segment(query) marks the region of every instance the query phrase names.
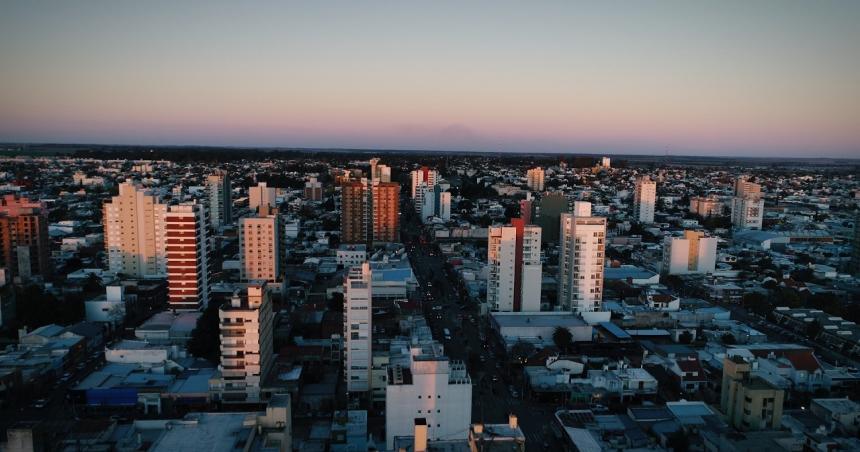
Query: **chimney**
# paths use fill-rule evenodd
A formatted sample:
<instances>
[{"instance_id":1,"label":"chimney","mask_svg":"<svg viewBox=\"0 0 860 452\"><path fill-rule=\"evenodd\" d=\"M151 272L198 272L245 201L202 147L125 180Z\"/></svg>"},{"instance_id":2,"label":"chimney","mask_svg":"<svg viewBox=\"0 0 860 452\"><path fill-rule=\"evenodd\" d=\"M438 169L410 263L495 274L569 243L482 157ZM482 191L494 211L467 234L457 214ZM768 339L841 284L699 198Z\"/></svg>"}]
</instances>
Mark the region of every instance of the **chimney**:
<instances>
[{"instance_id":1,"label":"chimney","mask_svg":"<svg viewBox=\"0 0 860 452\"><path fill-rule=\"evenodd\" d=\"M516 415L512 413L510 414L509 415L509 428L514 429L518 428L518 419Z\"/></svg>"},{"instance_id":2,"label":"chimney","mask_svg":"<svg viewBox=\"0 0 860 452\"><path fill-rule=\"evenodd\" d=\"M428 445L428 427L427 422L425 418L416 418L414 424L414 452L426 452Z\"/></svg>"}]
</instances>

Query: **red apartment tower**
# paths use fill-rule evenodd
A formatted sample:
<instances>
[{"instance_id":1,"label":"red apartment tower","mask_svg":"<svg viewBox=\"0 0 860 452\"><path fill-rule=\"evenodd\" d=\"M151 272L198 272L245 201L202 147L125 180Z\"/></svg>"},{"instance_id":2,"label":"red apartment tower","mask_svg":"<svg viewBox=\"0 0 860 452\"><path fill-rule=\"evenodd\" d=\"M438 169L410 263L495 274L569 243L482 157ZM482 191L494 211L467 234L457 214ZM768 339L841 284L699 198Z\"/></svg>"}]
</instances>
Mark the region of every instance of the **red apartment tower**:
<instances>
[{"instance_id":1,"label":"red apartment tower","mask_svg":"<svg viewBox=\"0 0 860 452\"><path fill-rule=\"evenodd\" d=\"M0 266L8 268L12 278L16 278L21 281L25 281L34 276L48 277L51 273L51 267L48 236L48 230L47 209L44 203L37 201L31 201L27 198L14 195L5 195L0 202L0 243L3 247L0 251Z\"/></svg>"},{"instance_id":2,"label":"red apartment tower","mask_svg":"<svg viewBox=\"0 0 860 452\"><path fill-rule=\"evenodd\" d=\"M195 203L170 206L165 216L165 233L169 308L177 310L200 310L208 305L210 292L209 285L209 225L208 212L204 205Z\"/></svg>"}]
</instances>

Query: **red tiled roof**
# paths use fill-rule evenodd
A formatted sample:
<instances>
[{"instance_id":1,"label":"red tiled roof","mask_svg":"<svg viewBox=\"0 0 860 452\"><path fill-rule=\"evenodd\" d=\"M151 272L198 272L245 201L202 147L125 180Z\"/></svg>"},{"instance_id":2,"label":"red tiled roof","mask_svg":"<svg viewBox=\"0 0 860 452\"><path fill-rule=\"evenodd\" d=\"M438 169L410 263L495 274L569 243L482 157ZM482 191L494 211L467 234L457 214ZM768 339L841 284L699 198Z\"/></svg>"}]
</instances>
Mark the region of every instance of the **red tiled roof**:
<instances>
[{"instance_id":1,"label":"red tiled roof","mask_svg":"<svg viewBox=\"0 0 860 452\"><path fill-rule=\"evenodd\" d=\"M796 370L801 370L809 372L814 372L821 369L821 365L811 349L790 349L782 350L760 349L752 349L750 350L756 357L765 358L772 352L777 358L782 357L786 358Z\"/></svg>"},{"instance_id":2,"label":"red tiled roof","mask_svg":"<svg viewBox=\"0 0 860 452\"><path fill-rule=\"evenodd\" d=\"M699 372L700 377L704 372L704 371L698 359L691 360L687 359L683 359L681 360L677 360L678 367L684 372Z\"/></svg>"}]
</instances>

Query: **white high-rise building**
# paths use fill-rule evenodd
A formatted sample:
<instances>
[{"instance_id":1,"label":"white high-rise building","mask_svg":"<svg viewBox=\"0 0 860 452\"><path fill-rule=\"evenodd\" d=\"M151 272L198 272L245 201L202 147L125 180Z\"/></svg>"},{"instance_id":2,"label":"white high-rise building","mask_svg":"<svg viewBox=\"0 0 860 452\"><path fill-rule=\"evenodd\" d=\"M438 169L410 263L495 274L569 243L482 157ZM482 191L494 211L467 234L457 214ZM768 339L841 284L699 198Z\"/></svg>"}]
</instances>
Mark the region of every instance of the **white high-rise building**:
<instances>
[{"instance_id":1,"label":"white high-rise building","mask_svg":"<svg viewBox=\"0 0 860 452\"><path fill-rule=\"evenodd\" d=\"M574 205L573 213L562 213L560 220L560 239L558 304L561 309L578 313L599 311L601 306L603 286L605 233L606 229L606 218L591 216L591 203L578 201Z\"/></svg>"},{"instance_id":2,"label":"white high-rise building","mask_svg":"<svg viewBox=\"0 0 860 452\"><path fill-rule=\"evenodd\" d=\"M373 158L369 160L370 164L370 178L371 182L375 181L384 182L391 182L391 168L386 165L379 164L380 158Z\"/></svg>"},{"instance_id":3,"label":"white high-rise building","mask_svg":"<svg viewBox=\"0 0 860 452\"><path fill-rule=\"evenodd\" d=\"M543 168L538 167L527 170L527 185L530 190L535 191L542 192L544 189L545 172Z\"/></svg>"},{"instance_id":4,"label":"white high-rise building","mask_svg":"<svg viewBox=\"0 0 860 452\"><path fill-rule=\"evenodd\" d=\"M232 188L229 176L226 171L217 171L216 173L208 176L206 181L206 185L209 204L210 215L213 227L218 228L232 224Z\"/></svg>"},{"instance_id":5,"label":"white high-rise building","mask_svg":"<svg viewBox=\"0 0 860 452\"><path fill-rule=\"evenodd\" d=\"M599 165L603 168L607 168L607 169L611 167L611 161L610 157L604 156L603 158L602 156L601 165Z\"/></svg>"},{"instance_id":6,"label":"white high-rise building","mask_svg":"<svg viewBox=\"0 0 860 452\"><path fill-rule=\"evenodd\" d=\"M351 267L344 282L344 335L345 339L344 354L344 375L346 376L348 392L368 392L371 388L370 380L372 363L372 275L370 264L366 262L360 266Z\"/></svg>"},{"instance_id":7,"label":"white high-rise building","mask_svg":"<svg viewBox=\"0 0 860 452\"><path fill-rule=\"evenodd\" d=\"M132 183L127 182L119 184L119 194L104 204L103 215L105 242L109 271L126 275L133 278L154 277L165 277L167 269L165 239L164 217L168 206L162 203L159 198L147 191L138 188Z\"/></svg>"},{"instance_id":8,"label":"white high-rise building","mask_svg":"<svg viewBox=\"0 0 860 452\"><path fill-rule=\"evenodd\" d=\"M240 220L239 230L240 260L240 276L242 281L263 280L273 284L279 281L281 277L280 260L280 231L278 214L266 208L262 208L257 217L245 217Z\"/></svg>"},{"instance_id":9,"label":"white high-rise building","mask_svg":"<svg viewBox=\"0 0 860 452\"><path fill-rule=\"evenodd\" d=\"M257 403L262 401L260 391L262 382L270 371L273 361L273 317L270 291L265 281L253 281L244 288L234 293L229 303L222 305L219 310L221 362L218 367L221 374L220 392L223 403Z\"/></svg>"},{"instance_id":10,"label":"white high-rise building","mask_svg":"<svg viewBox=\"0 0 860 452\"><path fill-rule=\"evenodd\" d=\"M646 175L636 179L634 198L634 220L641 223L653 223L654 221L656 202L656 182Z\"/></svg>"},{"instance_id":11,"label":"white high-rise building","mask_svg":"<svg viewBox=\"0 0 860 452\"><path fill-rule=\"evenodd\" d=\"M418 189L422 183L431 189L437 184L438 178L438 174L436 170L429 169L428 167L423 167L419 169L411 172L411 195L416 204L418 209L423 204L416 197L424 194Z\"/></svg>"},{"instance_id":12,"label":"white high-rise building","mask_svg":"<svg viewBox=\"0 0 860 452\"><path fill-rule=\"evenodd\" d=\"M516 218L511 221L511 226L493 227L489 228L488 247L488 257L489 273L487 289L487 303L490 310L501 312L529 312L540 311L541 298L542 266L540 258L541 242L541 227L532 225L526 225L523 219Z\"/></svg>"},{"instance_id":13,"label":"white high-rise building","mask_svg":"<svg viewBox=\"0 0 860 452\"><path fill-rule=\"evenodd\" d=\"M764 202L762 198L748 197L734 197L732 203L732 224L737 229L753 229L758 230L762 229L763 220Z\"/></svg>"},{"instance_id":14,"label":"white high-rise building","mask_svg":"<svg viewBox=\"0 0 860 452\"><path fill-rule=\"evenodd\" d=\"M717 255L717 237L706 237L702 231L684 231L684 237L668 237L664 238L662 272L669 275L704 273L714 273Z\"/></svg>"},{"instance_id":15,"label":"white high-rise building","mask_svg":"<svg viewBox=\"0 0 860 452\"><path fill-rule=\"evenodd\" d=\"M741 176L736 180L735 187L735 195L732 201L731 218L734 229L762 229L764 206L760 185L755 183L749 182L746 176Z\"/></svg>"},{"instance_id":16,"label":"white high-rise building","mask_svg":"<svg viewBox=\"0 0 860 452\"><path fill-rule=\"evenodd\" d=\"M440 218L444 220L449 220L451 213L451 193L443 191L439 185L428 187L424 184L420 184L418 189L424 191L421 195L416 197L416 200L420 199L422 203L420 214L421 219L423 223L434 217Z\"/></svg>"},{"instance_id":17,"label":"white high-rise building","mask_svg":"<svg viewBox=\"0 0 860 452\"><path fill-rule=\"evenodd\" d=\"M266 206L272 208L277 207L277 201L276 188L267 186L266 182L261 182L255 187L249 187L249 207L252 212L257 211L262 206Z\"/></svg>"},{"instance_id":18,"label":"white high-rise building","mask_svg":"<svg viewBox=\"0 0 860 452\"><path fill-rule=\"evenodd\" d=\"M205 205L194 202L185 204L170 206L165 216L165 233L169 304L171 309L182 310L198 310L207 306L210 298L209 278L210 274L210 238L209 234L210 224Z\"/></svg>"},{"instance_id":19,"label":"white high-rise building","mask_svg":"<svg viewBox=\"0 0 860 452\"><path fill-rule=\"evenodd\" d=\"M463 427L471 424L472 396L472 383L464 364L458 361L451 361L446 357L427 348L414 347L409 350L408 363L389 363L385 397L386 435L386 450L394 450L395 437L413 436L415 419L422 418L426 420L428 440L463 440L467 438L468 428Z\"/></svg>"}]
</instances>

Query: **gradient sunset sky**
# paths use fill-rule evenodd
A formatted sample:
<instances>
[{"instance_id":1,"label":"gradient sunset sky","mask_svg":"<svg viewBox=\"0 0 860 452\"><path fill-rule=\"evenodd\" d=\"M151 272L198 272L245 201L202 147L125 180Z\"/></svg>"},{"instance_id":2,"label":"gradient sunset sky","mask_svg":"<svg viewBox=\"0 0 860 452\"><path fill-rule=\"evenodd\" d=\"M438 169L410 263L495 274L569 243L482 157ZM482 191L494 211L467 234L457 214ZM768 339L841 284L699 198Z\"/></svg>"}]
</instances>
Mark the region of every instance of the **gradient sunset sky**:
<instances>
[{"instance_id":1,"label":"gradient sunset sky","mask_svg":"<svg viewBox=\"0 0 860 452\"><path fill-rule=\"evenodd\" d=\"M0 1L0 141L473 150L520 152L656 153L703 155L860 157L860 1L820 1L446 2L303 2L67 1Z\"/></svg>"}]
</instances>

